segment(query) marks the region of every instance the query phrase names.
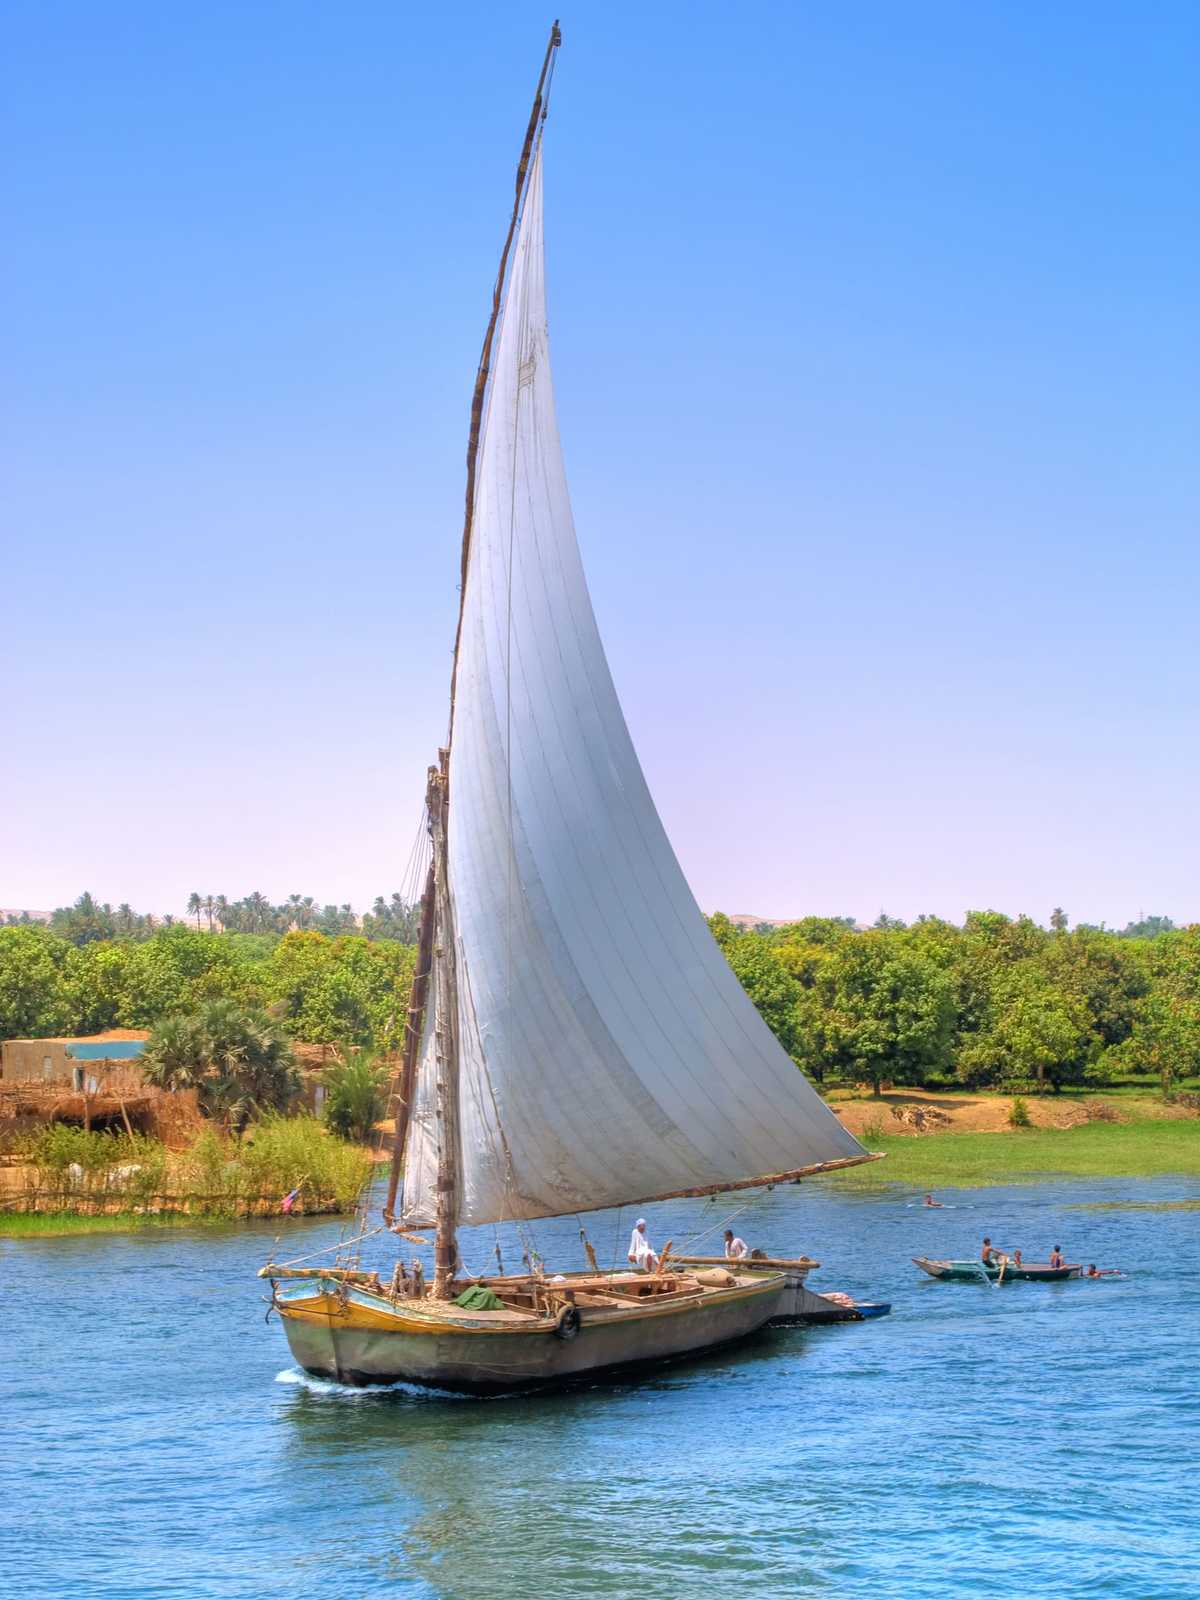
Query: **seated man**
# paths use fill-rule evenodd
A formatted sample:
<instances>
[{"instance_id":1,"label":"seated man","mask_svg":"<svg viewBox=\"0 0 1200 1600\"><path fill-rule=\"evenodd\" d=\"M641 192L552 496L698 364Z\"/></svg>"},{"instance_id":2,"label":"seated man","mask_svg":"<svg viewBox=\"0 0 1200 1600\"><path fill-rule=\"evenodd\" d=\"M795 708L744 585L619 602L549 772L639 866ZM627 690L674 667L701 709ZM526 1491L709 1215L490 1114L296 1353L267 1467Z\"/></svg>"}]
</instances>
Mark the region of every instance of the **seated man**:
<instances>
[{"instance_id":1,"label":"seated man","mask_svg":"<svg viewBox=\"0 0 1200 1600\"><path fill-rule=\"evenodd\" d=\"M749 1254L747 1244L739 1237L735 1236L731 1229L726 1229L724 1233L724 1253L727 1260L739 1261Z\"/></svg>"},{"instance_id":2,"label":"seated man","mask_svg":"<svg viewBox=\"0 0 1200 1600\"><path fill-rule=\"evenodd\" d=\"M646 1220L642 1218L637 1220L631 1236L628 1259L639 1271L654 1272L658 1265L658 1257L646 1234Z\"/></svg>"},{"instance_id":3,"label":"seated man","mask_svg":"<svg viewBox=\"0 0 1200 1600\"><path fill-rule=\"evenodd\" d=\"M1049 1260L1049 1264L1052 1269L1060 1269L1065 1266L1065 1261L1061 1251L1061 1245L1057 1244L1053 1248Z\"/></svg>"}]
</instances>

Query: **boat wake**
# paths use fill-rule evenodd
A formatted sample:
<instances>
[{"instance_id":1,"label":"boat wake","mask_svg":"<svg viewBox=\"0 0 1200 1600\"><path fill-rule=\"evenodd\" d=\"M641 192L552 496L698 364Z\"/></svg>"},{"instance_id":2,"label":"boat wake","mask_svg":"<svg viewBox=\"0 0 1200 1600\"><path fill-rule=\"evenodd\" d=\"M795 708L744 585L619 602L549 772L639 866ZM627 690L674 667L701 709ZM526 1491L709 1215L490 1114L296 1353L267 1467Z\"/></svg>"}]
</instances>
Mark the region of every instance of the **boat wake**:
<instances>
[{"instance_id":1,"label":"boat wake","mask_svg":"<svg viewBox=\"0 0 1200 1600\"><path fill-rule=\"evenodd\" d=\"M404 1382L358 1386L339 1383L335 1380L318 1378L295 1367L282 1370L276 1375L275 1382L284 1385L298 1387L314 1395L358 1402L382 1397L441 1402L478 1402L479 1397L428 1388Z\"/></svg>"}]
</instances>

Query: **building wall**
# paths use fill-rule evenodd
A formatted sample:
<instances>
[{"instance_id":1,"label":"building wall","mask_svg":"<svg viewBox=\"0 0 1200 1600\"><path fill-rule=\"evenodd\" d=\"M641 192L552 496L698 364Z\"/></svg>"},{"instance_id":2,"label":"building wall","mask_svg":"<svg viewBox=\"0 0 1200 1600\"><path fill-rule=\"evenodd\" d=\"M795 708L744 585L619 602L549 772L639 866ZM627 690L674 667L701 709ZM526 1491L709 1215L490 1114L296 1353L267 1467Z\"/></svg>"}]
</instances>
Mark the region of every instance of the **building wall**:
<instances>
[{"instance_id":1,"label":"building wall","mask_svg":"<svg viewBox=\"0 0 1200 1600\"><path fill-rule=\"evenodd\" d=\"M87 1093L106 1092L121 1094L137 1092L144 1086L144 1076L138 1062L129 1055L122 1059L75 1058L69 1053L74 1046L87 1042L62 1039L5 1040L0 1046L0 1079L6 1084L43 1084Z\"/></svg>"}]
</instances>

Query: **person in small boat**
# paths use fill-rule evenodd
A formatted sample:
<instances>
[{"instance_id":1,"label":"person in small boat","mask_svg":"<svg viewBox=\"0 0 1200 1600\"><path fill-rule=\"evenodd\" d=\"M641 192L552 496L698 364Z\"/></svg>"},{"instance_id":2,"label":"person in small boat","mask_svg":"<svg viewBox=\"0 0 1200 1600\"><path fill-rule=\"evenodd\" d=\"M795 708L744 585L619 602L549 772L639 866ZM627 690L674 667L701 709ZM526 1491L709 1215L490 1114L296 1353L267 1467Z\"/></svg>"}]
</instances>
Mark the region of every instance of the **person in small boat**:
<instances>
[{"instance_id":1,"label":"person in small boat","mask_svg":"<svg viewBox=\"0 0 1200 1600\"><path fill-rule=\"evenodd\" d=\"M734 1234L731 1229L726 1229L724 1233L724 1252L726 1259L739 1261L750 1253L744 1240Z\"/></svg>"},{"instance_id":2,"label":"person in small boat","mask_svg":"<svg viewBox=\"0 0 1200 1600\"><path fill-rule=\"evenodd\" d=\"M642 1218L637 1220L631 1235L628 1258L638 1271L652 1272L658 1267L658 1257L646 1235L646 1220Z\"/></svg>"},{"instance_id":3,"label":"person in small boat","mask_svg":"<svg viewBox=\"0 0 1200 1600\"><path fill-rule=\"evenodd\" d=\"M931 1193L925 1193L923 1201L923 1205L928 1208L942 1208L942 1203L937 1201Z\"/></svg>"},{"instance_id":4,"label":"person in small boat","mask_svg":"<svg viewBox=\"0 0 1200 1600\"><path fill-rule=\"evenodd\" d=\"M980 1255L980 1260L985 1266L993 1264L995 1259L1000 1254L993 1246L989 1237L985 1236L983 1240Z\"/></svg>"},{"instance_id":5,"label":"person in small boat","mask_svg":"<svg viewBox=\"0 0 1200 1600\"><path fill-rule=\"evenodd\" d=\"M1012 1265L1019 1268L1022 1264L1022 1250L1019 1248L1013 1250L1011 1258Z\"/></svg>"},{"instance_id":6,"label":"person in small boat","mask_svg":"<svg viewBox=\"0 0 1200 1600\"><path fill-rule=\"evenodd\" d=\"M1065 1261L1061 1251L1061 1245L1057 1244L1053 1248L1049 1260L1049 1264L1052 1269L1062 1269L1065 1265Z\"/></svg>"}]
</instances>

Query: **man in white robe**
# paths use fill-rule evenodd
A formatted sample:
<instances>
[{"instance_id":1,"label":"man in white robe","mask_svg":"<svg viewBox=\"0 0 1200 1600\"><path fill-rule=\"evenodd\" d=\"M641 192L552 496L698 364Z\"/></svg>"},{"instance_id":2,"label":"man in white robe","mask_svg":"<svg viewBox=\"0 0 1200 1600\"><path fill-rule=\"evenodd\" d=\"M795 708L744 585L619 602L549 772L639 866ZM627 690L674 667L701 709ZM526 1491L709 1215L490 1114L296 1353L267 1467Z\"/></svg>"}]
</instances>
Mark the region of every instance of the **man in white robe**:
<instances>
[{"instance_id":1,"label":"man in white robe","mask_svg":"<svg viewBox=\"0 0 1200 1600\"><path fill-rule=\"evenodd\" d=\"M725 1247L724 1252L726 1259L734 1261L740 1261L748 1255L748 1247L743 1239L734 1235L733 1230L727 1229L724 1234Z\"/></svg>"},{"instance_id":2,"label":"man in white robe","mask_svg":"<svg viewBox=\"0 0 1200 1600\"><path fill-rule=\"evenodd\" d=\"M646 1234L646 1220L642 1218L637 1220L631 1235L628 1258L638 1271L654 1272L658 1265L658 1257Z\"/></svg>"}]
</instances>

